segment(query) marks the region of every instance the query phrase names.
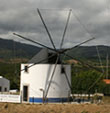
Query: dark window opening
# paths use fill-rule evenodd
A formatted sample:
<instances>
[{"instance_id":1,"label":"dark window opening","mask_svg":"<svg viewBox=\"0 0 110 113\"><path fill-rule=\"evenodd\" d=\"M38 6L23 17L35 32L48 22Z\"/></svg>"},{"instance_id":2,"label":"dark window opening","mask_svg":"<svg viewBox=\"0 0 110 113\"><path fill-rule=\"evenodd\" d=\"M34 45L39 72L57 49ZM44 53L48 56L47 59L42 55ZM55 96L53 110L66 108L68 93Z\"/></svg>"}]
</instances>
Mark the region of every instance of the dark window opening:
<instances>
[{"instance_id":1,"label":"dark window opening","mask_svg":"<svg viewBox=\"0 0 110 113\"><path fill-rule=\"evenodd\" d=\"M28 72L28 66L25 66L24 68L25 72Z\"/></svg>"},{"instance_id":2,"label":"dark window opening","mask_svg":"<svg viewBox=\"0 0 110 113\"><path fill-rule=\"evenodd\" d=\"M65 72L65 68L63 67L61 67L61 73L64 74Z\"/></svg>"},{"instance_id":3,"label":"dark window opening","mask_svg":"<svg viewBox=\"0 0 110 113\"><path fill-rule=\"evenodd\" d=\"M2 91L2 87L0 85L0 93Z\"/></svg>"},{"instance_id":4,"label":"dark window opening","mask_svg":"<svg viewBox=\"0 0 110 113\"><path fill-rule=\"evenodd\" d=\"M7 92L7 88L5 88L4 91Z\"/></svg>"},{"instance_id":5,"label":"dark window opening","mask_svg":"<svg viewBox=\"0 0 110 113\"><path fill-rule=\"evenodd\" d=\"M23 86L23 101L28 101L28 86Z\"/></svg>"}]
</instances>

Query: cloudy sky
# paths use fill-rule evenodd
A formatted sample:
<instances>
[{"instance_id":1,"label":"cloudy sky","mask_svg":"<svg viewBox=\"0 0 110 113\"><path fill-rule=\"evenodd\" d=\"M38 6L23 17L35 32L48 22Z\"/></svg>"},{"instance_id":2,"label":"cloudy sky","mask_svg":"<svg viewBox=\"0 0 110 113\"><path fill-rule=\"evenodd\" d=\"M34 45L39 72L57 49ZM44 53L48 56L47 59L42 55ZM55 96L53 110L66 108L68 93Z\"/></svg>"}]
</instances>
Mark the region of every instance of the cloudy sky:
<instances>
[{"instance_id":1,"label":"cloudy sky","mask_svg":"<svg viewBox=\"0 0 110 113\"><path fill-rule=\"evenodd\" d=\"M7 0L0 0L0 37L2 38L9 39L13 39L17 41L25 43L29 43L29 42L19 38L19 37L13 35L14 32L31 39L37 41L50 47L51 47L51 44L49 38L41 21L38 14L37 9L38 8L39 8L47 26L52 37L56 47L59 48L63 34L63 33L67 19L69 13L69 9L73 9L72 10L67 31L65 37L63 45L63 47L71 47L93 37L97 38L96 39L89 42L84 45L109 45L110 47L110 1L108 0Z\"/></svg>"}]
</instances>

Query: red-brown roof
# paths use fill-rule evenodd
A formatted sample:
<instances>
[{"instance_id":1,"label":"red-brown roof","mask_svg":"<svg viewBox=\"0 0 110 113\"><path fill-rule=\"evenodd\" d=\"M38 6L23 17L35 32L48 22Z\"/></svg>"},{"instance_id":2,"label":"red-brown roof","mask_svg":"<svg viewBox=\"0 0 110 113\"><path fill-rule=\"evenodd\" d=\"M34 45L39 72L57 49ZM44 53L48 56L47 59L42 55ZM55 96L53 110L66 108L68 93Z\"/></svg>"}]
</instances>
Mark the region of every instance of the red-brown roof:
<instances>
[{"instance_id":1,"label":"red-brown roof","mask_svg":"<svg viewBox=\"0 0 110 113\"><path fill-rule=\"evenodd\" d=\"M105 79L103 80L106 84L110 84L110 79Z\"/></svg>"}]
</instances>

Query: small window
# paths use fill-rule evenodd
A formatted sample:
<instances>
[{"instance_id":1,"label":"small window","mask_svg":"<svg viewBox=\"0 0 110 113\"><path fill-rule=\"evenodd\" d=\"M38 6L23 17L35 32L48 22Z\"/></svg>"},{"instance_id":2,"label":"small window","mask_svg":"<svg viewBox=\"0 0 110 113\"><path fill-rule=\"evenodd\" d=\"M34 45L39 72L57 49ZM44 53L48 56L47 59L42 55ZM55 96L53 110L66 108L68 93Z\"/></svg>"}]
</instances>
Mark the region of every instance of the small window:
<instances>
[{"instance_id":1,"label":"small window","mask_svg":"<svg viewBox=\"0 0 110 113\"><path fill-rule=\"evenodd\" d=\"M62 65L61 70L61 74L64 74L65 73L65 69Z\"/></svg>"},{"instance_id":2,"label":"small window","mask_svg":"<svg viewBox=\"0 0 110 113\"><path fill-rule=\"evenodd\" d=\"M0 85L0 92L2 92L2 87Z\"/></svg>"},{"instance_id":3,"label":"small window","mask_svg":"<svg viewBox=\"0 0 110 113\"><path fill-rule=\"evenodd\" d=\"M7 88L5 88L4 91L7 92Z\"/></svg>"},{"instance_id":4,"label":"small window","mask_svg":"<svg viewBox=\"0 0 110 113\"><path fill-rule=\"evenodd\" d=\"M25 72L28 72L28 66L25 66L24 68Z\"/></svg>"}]
</instances>

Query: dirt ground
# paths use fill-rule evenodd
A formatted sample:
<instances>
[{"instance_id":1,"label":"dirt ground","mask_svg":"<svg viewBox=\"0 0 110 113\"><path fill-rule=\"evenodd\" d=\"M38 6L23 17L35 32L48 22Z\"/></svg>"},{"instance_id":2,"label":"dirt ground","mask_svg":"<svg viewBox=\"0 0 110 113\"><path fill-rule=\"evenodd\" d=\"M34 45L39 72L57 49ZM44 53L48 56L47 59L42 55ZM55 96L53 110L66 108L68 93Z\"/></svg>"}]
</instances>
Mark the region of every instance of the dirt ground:
<instances>
[{"instance_id":1,"label":"dirt ground","mask_svg":"<svg viewBox=\"0 0 110 113\"><path fill-rule=\"evenodd\" d=\"M110 113L110 104L99 104L101 105L93 104L20 104L4 103L0 103L0 113Z\"/></svg>"},{"instance_id":2,"label":"dirt ground","mask_svg":"<svg viewBox=\"0 0 110 113\"><path fill-rule=\"evenodd\" d=\"M6 103L0 103L0 113L110 113L110 97L103 97L103 98L100 104L75 104L69 103L61 104L63 103L57 104L25 104L21 103L23 104Z\"/></svg>"}]
</instances>

